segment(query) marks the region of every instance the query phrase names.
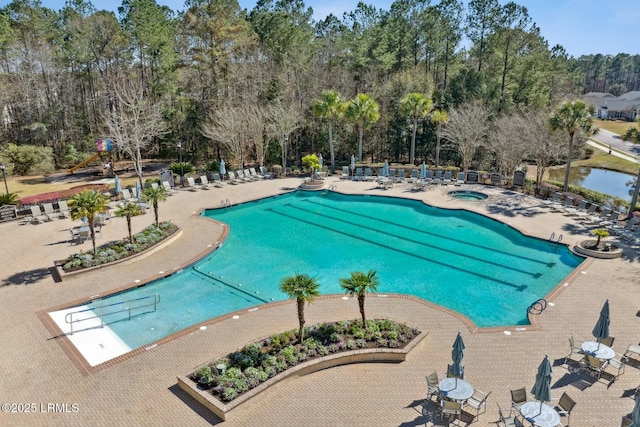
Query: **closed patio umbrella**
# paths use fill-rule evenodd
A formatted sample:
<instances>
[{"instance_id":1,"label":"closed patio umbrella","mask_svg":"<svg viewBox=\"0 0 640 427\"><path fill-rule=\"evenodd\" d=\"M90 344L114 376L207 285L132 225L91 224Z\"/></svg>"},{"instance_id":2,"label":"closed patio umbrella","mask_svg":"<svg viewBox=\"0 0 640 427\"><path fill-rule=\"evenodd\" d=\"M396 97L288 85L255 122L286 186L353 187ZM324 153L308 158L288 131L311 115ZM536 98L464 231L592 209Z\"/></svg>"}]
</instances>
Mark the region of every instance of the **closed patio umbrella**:
<instances>
[{"instance_id":1,"label":"closed patio umbrella","mask_svg":"<svg viewBox=\"0 0 640 427\"><path fill-rule=\"evenodd\" d=\"M221 159L220 164L220 173L221 179L224 179L224 176L226 173L225 163L224 160Z\"/></svg>"},{"instance_id":2,"label":"closed patio umbrella","mask_svg":"<svg viewBox=\"0 0 640 427\"><path fill-rule=\"evenodd\" d=\"M350 165L350 169L353 171L355 168L355 157L353 154L351 157Z\"/></svg>"},{"instance_id":3,"label":"closed patio umbrella","mask_svg":"<svg viewBox=\"0 0 640 427\"><path fill-rule=\"evenodd\" d=\"M633 410L631 414L632 422L633 423L629 426L632 427L640 427L640 394L638 394L635 399L635 405Z\"/></svg>"},{"instance_id":4,"label":"closed patio umbrella","mask_svg":"<svg viewBox=\"0 0 640 427\"><path fill-rule=\"evenodd\" d=\"M606 300L601 310L600 315L592 333L598 340L607 338L609 335L609 326L610 322L609 305L608 300ZM598 347L599 349L599 342Z\"/></svg>"},{"instance_id":5,"label":"closed patio umbrella","mask_svg":"<svg viewBox=\"0 0 640 427\"><path fill-rule=\"evenodd\" d=\"M423 179L426 177L426 164L423 160L423 162L421 166L421 174L420 178Z\"/></svg>"},{"instance_id":6,"label":"closed patio umbrella","mask_svg":"<svg viewBox=\"0 0 640 427\"><path fill-rule=\"evenodd\" d=\"M318 159L318 161L321 169L323 166L323 158L322 154L319 154Z\"/></svg>"},{"instance_id":7,"label":"closed patio umbrella","mask_svg":"<svg viewBox=\"0 0 640 427\"><path fill-rule=\"evenodd\" d=\"M141 186L139 181L136 181L135 193L136 197L136 198L140 199L142 194Z\"/></svg>"},{"instance_id":8,"label":"closed patio umbrella","mask_svg":"<svg viewBox=\"0 0 640 427\"><path fill-rule=\"evenodd\" d=\"M385 160L383 167L383 176L387 176L388 178L389 172L389 166L387 161Z\"/></svg>"},{"instance_id":9,"label":"closed patio umbrella","mask_svg":"<svg viewBox=\"0 0 640 427\"><path fill-rule=\"evenodd\" d=\"M531 392L536 399L540 401L540 414L542 411L542 406L543 402L551 401L551 378L552 368L547 356L545 354L545 357L539 366L536 376L536 380Z\"/></svg>"},{"instance_id":10,"label":"closed patio umbrella","mask_svg":"<svg viewBox=\"0 0 640 427\"><path fill-rule=\"evenodd\" d=\"M462 365L463 353L465 346L461 335L459 331L452 347L452 359L453 363L451 367L451 373L456 379L456 385L457 383L457 378L462 376L464 369Z\"/></svg>"},{"instance_id":11,"label":"closed patio umbrella","mask_svg":"<svg viewBox=\"0 0 640 427\"><path fill-rule=\"evenodd\" d=\"M119 179L116 174L114 179L115 189L116 197L121 191L121 184Z\"/></svg>"}]
</instances>

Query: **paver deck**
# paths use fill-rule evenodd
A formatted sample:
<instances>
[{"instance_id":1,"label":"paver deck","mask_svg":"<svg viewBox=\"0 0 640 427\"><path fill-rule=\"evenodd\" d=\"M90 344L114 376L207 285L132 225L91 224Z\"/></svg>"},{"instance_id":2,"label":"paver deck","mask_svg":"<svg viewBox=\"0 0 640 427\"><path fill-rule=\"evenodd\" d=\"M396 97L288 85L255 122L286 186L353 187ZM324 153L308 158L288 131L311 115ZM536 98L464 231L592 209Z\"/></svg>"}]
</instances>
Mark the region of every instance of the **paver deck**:
<instances>
[{"instance_id":1,"label":"paver deck","mask_svg":"<svg viewBox=\"0 0 640 427\"><path fill-rule=\"evenodd\" d=\"M3 237L3 254L0 260L0 287L2 344L0 348L0 403L31 404L32 413L0 413L0 426L54 425L103 426L124 425L208 425L220 422L176 387L176 377L204 362L266 335L295 327L297 323L294 303L273 304L231 319L210 323L206 330L198 330L100 370L86 372L77 367L35 313L159 274L198 257L222 232L222 226L194 215L202 207L217 207L223 199L236 203L269 195L298 186L299 178L255 182L198 192L181 191L160 205L160 219L170 219L184 230L180 239L153 255L55 282L50 271L53 262L79 250L67 242L72 221L66 219L38 225L0 224L0 233ZM368 296L366 303L368 317L387 317L416 326L430 333L402 364L365 364L342 366L283 381L231 412L224 426L423 426L447 425L434 415L435 403L426 403L426 375L436 369L442 377L451 356L451 346L458 330L463 332L466 348L464 357L465 379L484 392L492 391L487 410L473 425L487 426L498 420L496 403L509 407L509 388L533 387L537 367L546 353L557 364L568 352L568 335L588 341L604 299L611 303L611 334L616 337L614 349L622 354L628 345L640 342L638 251L626 247L623 258L615 260L595 260L582 266L539 318L539 329L513 332L471 333L461 318L411 299ZM445 193L453 187L440 187L417 193L409 192L410 184L396 185L387 191L376 189L371 182L350 182L331 177L326 181L346 193L382 194L416 198L438 206L475 210L510 224L524 232L542 238L562 234L564 243L573 244L590 236L589 229L573 219L539 207L535 199L482 186L491 197L482 203L451 200ZM557 398L566 390L577 403L571 416L572 426L618 426L622 415L630 413L634 402L628 395L640 382L640 370L628 366L624 375L609 388L604 383L587 384L582 377L560 366L553 366L552 395ZM316 301L306 308L307 323L359 317L355 299L329 298ZM102 231L101 242L126 236L126 220L113 218ZM132 219L136 232L152 222L152 213ZM80 248L91 249L89 241Z\"/></svg>"}]
</instances>

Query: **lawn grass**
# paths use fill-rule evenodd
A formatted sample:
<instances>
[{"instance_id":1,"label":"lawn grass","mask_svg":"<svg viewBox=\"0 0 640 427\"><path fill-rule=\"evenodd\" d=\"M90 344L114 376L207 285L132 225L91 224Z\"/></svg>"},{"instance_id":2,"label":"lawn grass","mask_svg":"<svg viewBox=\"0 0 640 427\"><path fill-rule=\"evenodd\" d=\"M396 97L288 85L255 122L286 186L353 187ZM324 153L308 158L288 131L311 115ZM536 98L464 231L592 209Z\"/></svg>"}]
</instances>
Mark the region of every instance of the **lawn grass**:
<instances>
[{"instance_id":1,"label":"lawn grass","mask_svg":"<svg viewBox=\"0 0 640 427\"><path fill-rule=\"evenodd\" d=\"M612 170L633 175L638 175L639 166L638 164L613 155L609 155L607 152L599 150L595 150L594 154L589 159L579 160L572 161L572 167L581 167L581 166Z\"/></svg>"},{"instance_id":2,"label":"lawn grass","mask_svg":"<svg viewBox=\"0 0 640 427\"><path fill-rule=\"evenodd\" d=\"M619 135L623 135L628 128L638 125L635 123L626 121L622 121L604 120L595 119L594 122L597 127L603 129L610 131Z\"/></svg>"},{"instance_id":3,"label":"lawn grass","mask_svg":"<svg viewBox=\"0 0 640 427\"><path fill-rule=\"evenodd\" d=\"M21 176L17 177L7 177L7 184L9 192L17 194L19 198L50 192L64 190L83 185L88 183L93 180L87 180L68 182L47 182L47 178L43 176ZM137 179L134 177L120 178L122 188L131 187L135 187ZM112 182L109 189L111 189L116 185Z\"/></svg>"}]
</instances>

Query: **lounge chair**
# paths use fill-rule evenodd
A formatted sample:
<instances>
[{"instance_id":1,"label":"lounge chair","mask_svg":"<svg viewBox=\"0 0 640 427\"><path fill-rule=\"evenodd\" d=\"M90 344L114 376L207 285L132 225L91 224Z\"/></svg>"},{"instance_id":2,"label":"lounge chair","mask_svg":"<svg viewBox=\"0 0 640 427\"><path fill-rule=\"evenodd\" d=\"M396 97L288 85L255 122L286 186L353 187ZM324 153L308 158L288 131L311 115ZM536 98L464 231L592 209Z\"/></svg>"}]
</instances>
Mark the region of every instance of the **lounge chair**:
<instances>
[{"instance_id":1,"label":"lounge chair","mask_svg":"<svg viewBox=\"0 0 640 427\"><path fill-rule=\"evenodd\" d=\"M395 182L403 182L405 178L405 170L403 169L398 169L397 172L396 179L395 177Z\"/></svg>"},{"instance_id":2,"label":"lounge chair","mask_svg":"<svg viewBox=\"0 0 640 427\"><path fill-rule=\"evenodd\" d=\"M266 179L273 179L274 177L274 175L273 174L268 172L266 168L267 167L262 166L260 167L261 175Z\"/></svg>"},{"instance_id":3,"label":"lounge chair","mask_svg":"<svg viewBox=\"0 0 640 427\"><path fill-rule=\"evenodd\" d=\"M441 184L442 182L442 171L437 171L436 170L435 175L432 181L433 184Z\"/></svg>"},{"instance_id":4,"label":"lounge chair","mask_svg":"<svg viewBox=\"0 0 640 427\"><path fill-rule=\"evenodd\" d=\"M231 184L236 185L244 181L237 179L235 173L231 171L230 170L227 174L229 178L228 182Z\"/></svg>"},{"instance_id":5,"label":"lounge chair","mask_svg":"<svg viewBox=\"0 0 640 427\"><path fill-rule=\"evenodd\" d=\"M33 217L32 222L37 223L47 222L51 220L48 215L47 215L43 212L42 211L38 205L31 207L32 219Z\"/></svg>"},{"instance_id":6,"label":"lounge chair","mask_svg":"<svg viewBox=\"0 0 640 427\"><path fill-rule=\"evenodd\" d=\"M620 212L612 210L606 218L602 221L599 224L600 227L610 227L617 223L621 214Z\"/></svg>"},{"instance_id":7,"label":"lounge chair","mask_svg":"<svg viewBox=\"0 0 640 427\"><path fill-rule=\"evenodd\" d=\"M213 177L214 186L220 188L224 187L226 184L221 179L220 174L214 172Z\"/></svg>"},{"instance_id":8,"label":"lounge chair","mask_svg":"<svg viewBox=\"0 0 640 427\"><path fill-rule=\"evenodd\" d=\"M394 168L390 168L389 170L388 177L390 180L395 181L396 177L396 169Z\"/></svg>"},{"instance_id":9,"label":"lounge chair","mask_svg":"<svg viewBox=\"0 0 640 427\"><path fill-rule=\"evenodd\" d=\"M543 205L553 210L558 209L562 206L562 197L563 199L562 193L558 192L555 192L552 198L553 199L542 200Z\"/></svg>"},{"instance_id":10,"label":"lounge chair","mask_svg":"<svg viewBox=\"0 0 640 427\"><path fill-rule=\"evenodd\" d=\"M159 187L158 183L154 182L153 182L149 185L151 185L151 188L156 189Z\"/></svg>"},{"instance_id":11,"label":"lounge chair","mask_svg":"<svg viewBox=\"0 0 640 427\"><path fill-rule=\"evenodd\" d=\"M632 217L634 218L629 219L625 225L623 227L619 224L613 224L609 229L611 233L617 235L621 235L625 233L632 232L633 229L637 223L640 219L640 218L636 217Z\"/></svg>"},{"instance_id":12,"label":"lounge chair","mask_svg":"<svg viewBox=\"0 0 640 427\"><path fill-rule=\"evenodd\" d=\"M196 184L194 178L190 177L188 177L187 180L189 187L189 191L196 191L201 188L201 186Z\"/></svg>"},{"instance_id":13,"label":"lounge chair","mask_svg":"<svg viewBox=\"0 0 640 427\"><path fill-rule=\"evenodd\" d=\"M554 408L558 414L562 417L567 417L567 426L570 425L570 418L571 412L577 403L564 391L557 404Z\"/></svg>"},{"instance_id":14,"label":"lounge chair","mask_svg":"<svg viewBox=\"0 0 640 427\"><path fill-rule=\"evenodd\" d=\"M455 186L460 186L464 184L465 182L465 173L463 172L459 172L457 178L454 183Z\"/></svg>"},{"instance_id":15,"label":"lounge chair","mask_svg":"<svg viewBox=\"0 0 640 427\"><path fill-rule=\"evenodd\" d=\"M445 171L444 176L442 180L442 184L445 185L447 185L451 183L452 173L450 170L446 170L448 171Z\"/></svg>"},{"instance_id":16,"label":"lounge chair","mask_svg":"<svg viewBox=\"0 0 640 427\"><path fill-rule=\"evenodd\" d=\"M62 200L58 202L59 212L59 218L68 218L70 215L70 210L66 201Z\"/></svg>"},{"instance_id":17,"label":"lounge chair","mask_svg":"<svg viewBox=\"0 0 640 427\"><path fill-rule=\"evenodd\" d=\"M596 211L599 206L597 204L593 203L589 205L589 207L582 211L578 211L577 215L578 215L583 222L592 222L591 220L595 218L596 216Z\"/></svg>"},{"instance_id":18,"label":"lounge chair","mask_svg":"<svg viewBox=\"0 0 640 427\"><path fill-rule=\"evenodd\" d=\"M411 189L411 191L422 191L424 190L424 186L425 184L420 180L415 180L417 181L413 182Z\"/></svg>"},{"instance_id":19,"label":"lounge chair","mask_svg":"<svg viewBox=\"0 0 640 427\"><path fill-rule=\"evenodd\" d=\"M419 171L416 169L412 169L411 174L408 180L409 183L414 183L419 180Z\"/></svg>"},{"instance_id":20,"label":"lounge chair","mask_svg":"<svg viewBox=\"0 0 640 427\"><path fill-rule=\"evenodd\" d=\"M380 168L378 168L377 177L378 179L384 176L384 168L382 167Z\"/></svg>"},{"instance_id":21,"label":"lounge chair","mask_svg":"<svg viewBox=\"0 0 640 427\"><path fill-rule=\"evenodd\" d=\"M170 183L167 181L162 181L161 183L168 195L172 195L175 194L175 190L172 189Z\"/></svg>"},{"instance_id":22,"label":"lounge chair","mask_svg":"<svg viewBox=\"0 0 640 427\"><path fill-rule=\"evenodd\" d=\"M428 389L428 398L430 401L432 397L435 396L438 398L440 394L439 383L438 373L435 371L430 374L430 375L426 376L427 385Z\"/></svg>"},{"instance_id":23,"label":"lounge chair","mask_svg":"<svg viewBox=\"0 0 640 427\"><path fill-rule=\"evenodd\" d=\"M511 400L512 408L518 411L519 411L521 406L527 401L527 397L526 388L522 388L514 390L510 390L511 396Z\"/></svg>"},{"instance_id":24,"label":"lounge chair","mask_svg":"<svg viewBox=\"0 0 640 427\"><path fill-rule=\"evenodd\" d=\"M562 206L562 210L569 215L574 215L572 214L577 213L577 211L574 204L574 198L569 196L565 198L564 203Z\"/></svg>"},{"instance_id":25,"label":"lounge chair","mask_svg":"<svg viewBox=\"0 0 640 427\"><path fill-rule=\"evenodd\" d=\"M246 181L254 181L258 179L257 177L252 176L249 169L245 169L243 170L244 176Z\"/></svg>"},{"instance_id":26,"label":"lounge chair","mask_svg":"<svg viewBox=\"0 0 640 427\"><path fill-rule=\"evenodd\" d=\"M474 390L474 395L466 401L466 405L476 410L476 414L474 420L479 417L480 414L486 412L486 406L488 398L492 391L485 393L479 390Z\"/></svg>"},{"instance_id":27,"label":"lounge chair","mask_svg":"<svg viewBox=\"0 0 640 427\"><path fill-rule=\"evenodd\" d=\"M354 178L355 181L361 181L363 178L363 171L362 167L357 167L356 170Z\"/></svg>"},{"instance_id":28,"label":"lounge chair","mask_svg":"<svg viewBox=\"0 0 640 427\"><path fill-rule=\"evenodd\" d=\"M54 217L58 216L53 207L53 204L51 203L45 203L43 205L44 209L44 213L51 221Z\"/></svg>"},{"instance_id":29,"label":"lounge chair","mask_svg":"<svg viewBox=\"0 0 640 427\"><path fill-rule=\"evenodd\" d=\"M425 175L424 179L423 177L423 181L425 184L429 184L432 183L433 179L433 172L430 170L426 170Z\"/></svg>"},{"instance_id":30,"label":"lounge chair","mask_svg":"<svg viewBox=\"0 0 640 427\"><path fill-rule=\"evenodd\" d=\"M265 176L261 175L258 174L255 168L249 168L250 173L252 177L256 180L263 179L265 179Z\"/></svg>"},{"instance_id":31,"label":"lounge chair","mask_svg":"<svg viewBox=\"0 0 640 427\"><path fill-rule=\"evenodd\" d=\"M211 186L206 175L202 175L200 178L201 182L201 187L206 190L210 189L211 187Z\"/></svg>"},{"instance_id":32,"label":"lounge chair","mask_svg":"<svg viewBox=\"0 0 640 427\"><path fill-rule=\"evenodd\" d=\"M346 179L350 178L349 167L347 166L343 166L342 169L342 173L340 177L340 179Z\"/></svg>"},{"instance_id":33,"label":"lounge chair","mask_svg":"<svg viewBox=\"0 0 640 427\"><path fill-rule=\"evenodd\" d=\"M135 197L134 198L129 190L125 188L121 190L121 193L125 202L128 202L135 203L139 202L139 199Z\"/></svg>"},{"instance_id":34,"label":"lounge chair","mask_svg":"<svg viewBox=\"0 0 640 427\"><path fill-rule=\"evenodd\" d=\"M370 167L366 167L364 171L364 175L363 180L366 181L373 181L374 179L374 178L372 174L372 170Z\"/></svg>"}]
</instances>

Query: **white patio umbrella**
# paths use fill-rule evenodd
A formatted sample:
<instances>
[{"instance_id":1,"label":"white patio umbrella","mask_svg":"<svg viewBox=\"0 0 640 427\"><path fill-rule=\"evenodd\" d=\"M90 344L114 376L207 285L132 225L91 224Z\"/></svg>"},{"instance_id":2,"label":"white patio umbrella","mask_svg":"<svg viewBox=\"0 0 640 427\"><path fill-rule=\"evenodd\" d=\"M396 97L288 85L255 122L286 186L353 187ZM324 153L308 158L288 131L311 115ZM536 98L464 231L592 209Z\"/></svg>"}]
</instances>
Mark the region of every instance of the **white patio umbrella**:
<instances>
[{"instance_id":1,"label":"white patio umbrella","mask_svg":"<svg viewBox=\"0 0 640 427\"><path fill-rule=\"evenodd\" d=\"M224 176L226 173L225 163L224 160L221 159L220 164L220 173L221 179L224 179Z\"/></svg>"},{"instance_id":2,"label":"white patio umbrella","mask_svg":"<svg viewBox=\"0 0 640 427\"><path fill-rule=\"evenodd\" d=\"M136 198L140 199L142 194L142 191L141 186L139 181L136 181L135 194Z\"/></svg>"},{"instance_id":3,"label":"white patio umbrella","mask_svg":"<svg viewBox=\"0 0 640 427\"><path fill-rule=\"evenodd\" d=\"M420 178L423 179L426 177L426 164L423 160L423 162L421 166L421 174Z\"/></svg>"},{"instance_id":4,"label":"white patio umbrella","mask_svg":"<svg viewBox=\"0 0 640 427\"><path fill-rule=\"evenodd\" d=\"M321 169L323 166L323 158L322 154L319 154L318 159L318 161Z\"/></svg>"},{"instance_id":5,"label":"white patio umbrella","mask_svg":"<svg viewBox=\"0 0 640 427\"><path fill-rule=\"evenodd\" d=\"M383 175L388 177L389 173L389 166L387 160L385 160L383 167Z\"/></svg>"},{"instance_id":6,"label":"white patio umbrella","mask_svg":"<svg viewBox=\"0 0 640 427\"><path fill-rule=\"evenodd\" d=\"M116 174L114 181L115 187L115 191L116 197L121 191L121 184L119 179Z\"/></svg>"}]
</instances>

